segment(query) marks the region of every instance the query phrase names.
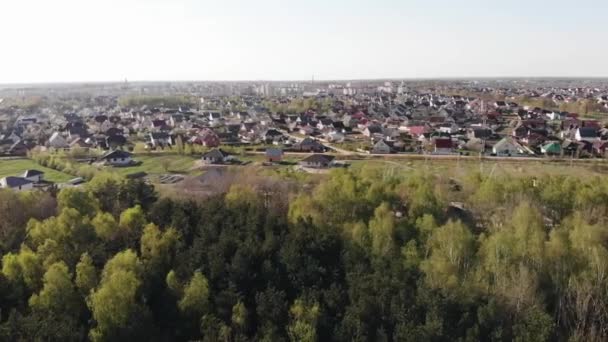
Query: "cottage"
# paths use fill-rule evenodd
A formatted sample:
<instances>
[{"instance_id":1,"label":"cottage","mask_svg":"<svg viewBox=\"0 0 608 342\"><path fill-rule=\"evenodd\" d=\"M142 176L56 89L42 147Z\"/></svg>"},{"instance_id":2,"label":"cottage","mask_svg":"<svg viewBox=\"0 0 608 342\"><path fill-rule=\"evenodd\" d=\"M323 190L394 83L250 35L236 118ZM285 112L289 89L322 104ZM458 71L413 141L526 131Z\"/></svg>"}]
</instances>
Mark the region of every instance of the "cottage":
<instances>
[{"instance_id":1,"label":"cottage","mask_svg":"<svg viewBox=\"0 0 608 342\"><path fill-rule=\"evenodd\" d=\"M340 143L344 142L346 137L345 136L343 133L334 131L327 134L326 137L329 142L336 143Z\"/></svg>"},{"instance_id":2,"label":"cottage","mask_svg":"<svg viewBox=\"0 0 608 342\"><path fill-rule=\"evenodd\" d=\"M158 119L156 120L152 120L151 123L151 128L156 130L160 130L167 126L166 123L166 122L167 121Z\"/></svg>"},{"instance_id":3,"label":"cottage","mask_svg":"<svg viewBox=\"0 0 608 342\"><path fill-rule=\"evenodd\" d=\"M52 148L60 149L67 148L69 147L68 142L61 136L59 132L54 132L51 136L48 141L48 146Z\"/></svg>"},{"instance_id":4,"label":"cottage","mask_svg":"<svg viewBox=\"0 0 608 342\"><path fill-rule=\"evenodd\" d=\"M524 153L525 152L522 146L517 142L513 139L509 137L505 137L499 141L494 145L492 149L493 153L499 156L510 156Z\"/></svg>"},{"instance_id":5,"label":"cottage","mask_svg":"<svg viewBox=\"0 0 608 342\"><path fill-rule=\"evenodd\" d=\"M593 143L600 140L600 137L599 137L597 128L593 127L582 127L578 128L575 134L575 140L580 142L581 141L586 141L592 143Z\"/></svg>"},{"instance_id":6,"label":"cottage","mask_svg":"<svg viewBox=\"0 0 608 342\"><path fill-rule=\"evenodd\" d=\"M483 127L473 127L475 128L470 128L467 133L469 139L481 139L483 140L488 139L492 136L492 132L489 128Z\"/></svg>"},{"instance_id":7,"label":"cottage","mask_svg":"<svg viewBox=\"0 0 608 342\"><path fill-rule=\"evenodd\" d=\"M7 151L9 155L16 156L24 156L26 155L28 151L28 147L22 140L16 142L9 147Z\"/></svg>"},{"instance_id":8,"label":"cottage","mask_svg":"<svg viewBox=\"0 0 608 342\"><path fill-rule=\"evenodd\" d=\"M304 167L311 168L327 168L333 166L335 157L326 155L319 154L315 154L308 157L300 161L299 164Z\"/></svg>"},{"instance_id":9,"label":"cottage","mask_svg":"<svg viewBox=\"0 0 608 342\"><path fill-rule=\"evenodd\" d=\"M208 113L208 120L211 121L217 121L221 120L222 117L221 112L217 111L211 111L209 112Z\"/></svg>"},{"instance_id":10,"label":"cottage","mask_svg":"<svg viewBox=\"0 0 608 342\"><path fill-rule=\"evenodd\" d=\"M494 107L498 109L502 109L507 107L507 105L505 101L497 101L494 103Z\"/></svg>"},{"instance_id":11,"label":"cottage","mask_svg":"<svg viewBox=\"0 0 608 342\"><path fill-rule=\"evenodd\" d=\"M163 147L172 145L172 141L171 137L168 133L164 132L152 132L149 134L150 144L151 146L156 147Z\"/></svg>"},{"instance_id":12,"label":"cottage","mask_svg":"<svg viewBox=\"0 0 608 342\"><path fill-rule=\"evenodd\" d=\"M390 154L392 149L391 150L391 146L388 143L383 140L379 140L379 141L375 143L373 147L371 152L374 154Z\"/></svg>"},{"instance_id":13,"label":"cottage","mask_svg":"<svg viewBox=\"0 0 608 342\"><path fill-rule=\"evenodd\" d=\"M266 143L270 143L274 141L280 140L283 136L283 134L279 131L275 129L268 129L262 134L262 138Z\"/></svg>"},{"instance_id":14,"label":"cottage","mask_svg":"<svg viewBox=\"0 0 608 342\"><path fill-rule=\"evenodd\" d=\"M363 132L363 136L364 135L367 137L371 137L375 134L382 134L382 127L378 125L368 125Z\"/></svg>"},{"instance_id":15,"label":"cottage","mask_svg":"<svg viewBox=\"0 0 608 342\"><path fill-rule=\"evenodd\" d=\"M283 152L281 149L277 148L268 148L265 153L266 159L267 161L272 163L277 162L281 162L283 157Z\"/></svg>"},{"instance_id":16,"label":"cottage","mask_svg":"<svg viewBox=\"0 0 608 342\"><path fill-rule=\"evenodd\" d=\"M437 126L437 130L441 133L453 134L457 133L460 128L454 123L444 123Z\"/></svg>"},{"instance_id":17,"label":"cottage","mask_svg":"<svg viewBox=\"0 0 608 342\"><path fill-rule=\"evenodd\" d=\"M412 137L419 137L425 134L426 133L428 133L428 127L425 125L411 125L407 127L406 130Z\"/></svg>"},{"instance_id":18,"label":"cottage","mask_svg":"<svg viewBox=\"0 0 608 342\"><path fill-rule=\"evenodd\" d=\"M127 143L127 139L122 135L112 135L106 137L105 145L110 149L115 149L123 146Z\"/></svg>"},{"instance_id":19,"label":"cottage","mask_svg":"<svg viewBox=\"0 0 608 342\"><path fill-rule=\"evenodd\" d=\"M433 141L434 149L433 153L436 154L448 154L452 153L453 145L451 138L435 138Z\"/></svg>"},{"instance_id":20,"label":"cottage","mask_svg":"<svg viewBox=\"0 0 608 342\"><path fill-rule=\"evenodd\" d=\"M129 165L133 163L132 154L128 152L120 150L116 150L109 152L100 158L100 160L110 165L115 166L124 166Z\"/></svg>"},{"instance_id":21,"label":"cottage","mask_svg":"<svg viewBox=\"0 0 608 342\"><path fill-rule=\"evenodd\" d=\"M37 170L27 170L23 173L22 178L26 179L34 183L39 183L43 181L44 176L44 172Z\"/></svg>"},{"instance_id":22,"label":"cottage","mask_svg":"<svg viewBox=\"0 0 608 342\"><path fill-rule=\"evenodd\" d=\"M220 149L214 149L202 155L202 160L204 164L222 164L232 159L230 155Z\"/></svg>"},{"instance_id":23,"label":"cottage","mask_svg":"<svg viewBox=\"0 0 608 342\"><path fill-rule=\"evenodd\" d=\"M20 177L14 177L11 176L0 179L0 188L10 189L18 191L24 191L33 189L34 183L26 178Z\"/></svg>"},{"instance_id":24,"label":"cottage","mask_svg":"<svg viewBox=\"0 0 608 342\"><path fill-rule=\"evenodd\" d=\"M191 141L193 143L202 145L206 147L213 147L211 148L218 147L220 144L220 139L218 135L213 131L209 129L205 129L197 136L192 138Z\"/></svg>"},{"instance_id":25,"label":"cottage","mask_svg":"<svg viewBox=\"0 0 608 342\"><path fill-rule=\"evenodd\" d=\"M311 138L305 138L299 143L295 146L294 145L294 149L301 151L312 152L323 152L326 148L320 143L318 141Z\"/></svg>"}]
</instances>

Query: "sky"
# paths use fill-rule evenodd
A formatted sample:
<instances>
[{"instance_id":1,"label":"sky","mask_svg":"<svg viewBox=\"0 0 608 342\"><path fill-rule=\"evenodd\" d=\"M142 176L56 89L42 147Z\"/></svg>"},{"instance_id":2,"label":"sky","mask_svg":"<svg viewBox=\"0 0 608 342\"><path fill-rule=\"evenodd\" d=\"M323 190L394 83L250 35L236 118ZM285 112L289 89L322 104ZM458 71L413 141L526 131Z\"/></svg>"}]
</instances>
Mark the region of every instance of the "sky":
<instances>
[{"instance_id":1,"label":"sky","mask_svg":"<svg viewBox=\"0 0 608 342\"><path fill-rule=\"evenodd\" d=\"M608 19L608 0L510 0L506 1L482 0L199 0L0 0L0 83L124 81L197 80L307 80L314 76L318 80L398 78L519 77L608 77Z\"/></svg>"}]
</instances>

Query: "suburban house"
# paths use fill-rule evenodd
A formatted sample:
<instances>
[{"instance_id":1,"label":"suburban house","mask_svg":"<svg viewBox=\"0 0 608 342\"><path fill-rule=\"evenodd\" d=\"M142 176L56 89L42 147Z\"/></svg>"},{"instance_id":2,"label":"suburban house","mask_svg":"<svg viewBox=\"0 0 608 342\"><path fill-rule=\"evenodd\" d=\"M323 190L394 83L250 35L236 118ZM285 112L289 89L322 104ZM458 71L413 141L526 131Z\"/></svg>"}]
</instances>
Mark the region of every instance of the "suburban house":
<instances>
[{"instance_id":1,"label":"suburban house","mask_svg":"<svg viewBox=\"0 0 608 342\"><path fill-rule=\"evenodd\" d=\"M266 159L267 162L271 162L272 163L277 162L281 162L283 157L283 152L281 149L277 148L268 148L265 153Z\"/></svg>"},{"instance_id":2,"label":"suburban house","mask_svg":"<svg viewBox=\"0 0 608 342\"><path fill-rule=\"evenodd\" d=\"M110 149L115 149L123 146L127 143L127 139L122 135L110 135L112 136L107 136L105 139L105 146Z\"/></svg>"},{"instance_id":3,"label":"suburban house","mask_svg":"<svg viewBox=\"0 0 608 342\"><path fill-rule=\"evenodd\" d=\"M576 132L575 135L575 140L578 141L587 141L593 143L600 140L600 137L599 137L597 128L593 127L579 127Z\"/></svg>"},{"instance_id":4,"label":"suburban house","mask_svg":"<svg viewBox=\"0 0 608 342\"><path fill-rule=\"evenodd\" d=\"M171 137L168 133L164 132L151 132L149 136L150 138L150 145L153 147L163 147L172 145L172 141Z\"/></svg>"},{"instance_id":5,"label":"suburban house","mask_svg":"<svg viewBox=\"0 0 608 342\"><path fill-rule=\"evenodd\" d=\"M10 155L17 156L22 156L26 155L28 151L28 147L24 142L20 140L11 145L6 152Z\"/></svg>"},{"instance_id":6,"label":"suburban house","mask_svg":"<svg viewBox=\"0 0 608 342\"><path fill-rule=\"evenodd\" d=\"M562 151L561 143L554 141L553 142L549 142L541 146L541 153L548 155L560 155Z\"/></svg>"},{"instance_id":7,"label":"suburban house","mask_svg":"<svg viewBox=\"0 0 608 342\"><path fill-rule=\"evenodd\" d=\"M22 178L26 179L34 183L39 183L43 181L44 176L44 172L37 170L27 170L23 173Z\"/></svg>"},{"instance_id":8,"label":"suburban house","mask_svg":"<svg viewBox=\"0 0 608 342\"><path fill-rule=\"evenodd\" d=\"M343 133L338 132L334 131L327 134L326 137L329 142L340 143L344 142L346 137L345 136Z\"/></svg>"},{"instance_id":9,"label":"suburban house","mask_svg":"<svg viewBox=\"0 0 608 342\"><path fill-rule=\"evenodd\" d=\"M327 168L333 166L335 157L333 156L319 154L315 154L308 157L300 161L299 164L304 167L311 168Z\"/></svg>"},{"instance_id":10,"label":"suburban house","mask_svg":"<svg viewBox=\"0 0 608 342\"><path fill-rule=\"evenodd\" d=\"M492 149L493 153L499 156L509 156L526 153L523 148L517 141L510 137L505 137L499 141L494 145Z\"/></svg>"},{"instance_id":11,"label":"suburban house","mask_svg":"<svg viewBox=\"0 0 608 342\"><path fill-rule=\"evenodd\" d=\"M492 134L492 130L486 127L472 127L474 128L470 128L467 132L469 139L480 139L484 140L490 138Z\"/></svg>"},{"instance_id":12,"label":"suburban house","mask_svg":"<svg viewBox=\"0 0 608 342\"><path fill-rule=\"evenodd\" d=\"M218 135L213 131L209 129L206 129L199 133L199 136L195 137L192 142L195 143L202 145L206 147L218 147L220 144L220 139Z\"/></svg>"},{"instance_id":13,"label":"suburban house","mask_svg":"<svg viewBox=\"0 0 608 342\"><path fill-rule=\"evenodd\" d=\"M406 130L412 137L418 137L423 135L426 133L428 133L428 127L425 125L413 125L407 127Z\"/></svg>"},{"instance_id":14,"label":"suburban house","mask_svg":"<svg viewBox=\"0 0 608 342\"><path fill-rule=\"evenodd\" d=\"M453 124L445 123L438 126L437 125L437 129L440 133L455 134L460 129L457 124L451 123Z\"/></svg>"},{"instance_id":15,"label":"suburban house","mask_svg":"<svg viewBox=\"0 0 608 342\"><path fill-rule=\"evenodd\" d=\"M451 139L452 138L437 138L433 139L433 146L434 148L433 153L436 154L448 154L452 153L453 147L453 143Z\"/></svg>"},{"instance_id":16,"label":"suburban house","mask_svg":"<svg viewBox=\"0 0 608 342\"><path fill-rule=\"evenodd\" d=\"M382 127L378 125L368 125L363 132L363 135L367 137L371 137L375 134L382 134Z\"/></svg>"},{"instance_id":17,"label":"suburban house","mask_svg":"<svg viewBox=\"0 0 608 342\"><path fill-rule=\"evenodd\" d=\"M10 189L20 191L32 190L34 186L34 182L22 177L16 177L11 176L0 179L0 188Z\"/></svg>"},{"instance_id":18,"label":"suburban house","mask_svg":"<svg viewBox=\"0 0 608 342\"><path fill-rule=\"evenodd\" d=\"M390 154L392 149L390 145L386 142L383 140L378 140L380 141L376 142L372 148L371 153L376 154Z\"/></svg>"},{"instance_id":19,"label":"suburban house","mask_svg":"<svg viewBox=\"0 0 608 342\"><path fill-rule=\"evenodd\" d=\"M115 150L105 154L105 155L99 158L102 161L110 165L115 166L124 166L129 165L133 163L132 154L128 152L120 150Z\"/></svg>"},{"instance_id":20,"label":"suburban house","mask_svg":"<svg viewBox=\"0 0 608 342\"><path fill-rule=\"evenodd\" d=\"M60 149L64 148L68 148L69 146L68 142L61 136L59 132L54 132L51 136L48 141L48 146L54 148Z\"/></svg>"},{"instance_id":21,"label":"suburban house","mask_svg":"<svg viewBox=\"0 0 608 342\"><path fill-rule=\"evenodd\" d=\"M208 114L208 120L211 121L217 121L221 120L222 117L221 112L217 111L209 111Z\"/></svg>"},{"instance_id":22,"label":"suburban house","mask_svg":"<svg viewBox=\"0 0 608 342\"><path fill-rule=\"evenodd\" d=\"M507 103L504 101L497 101L494 103L494 107L498 109L503 109L507 107Z\"/></svg>"},{"instance_id":23,"label":"suburban house","mask_svg":"<svg viewBox=\"0 0 608 342\"><path fill-rule=\"evenodd\" d=\"M214 149L202 155L202 160L204 164L222 164L226 162L231 160L232 158L229 154L225 152L220 149Z\"/></svg>"},{"instance_id":24,"label":"suburban house","mask_svg":"<svg viewBox=\"0 0 608 342\"><path fill-rule=\"evenodd\" d=\"M270 143L283 137L283 134L279 131L275 129L267 129L262 135L262 141L263 139L266 143Z\"/></svg>"},{"instance_id":25,"label":"suburban house","mask_svg":"<svg viewBox=\"0 0 608 342\"><path fill-rule=\"evenodd\" d=\"M299 143L294 146L295 151L296 150L310 152L323 152L325 149L323 145L316 140L315 140L311 138L305 138Z\"/></svg>"}]
</instances>

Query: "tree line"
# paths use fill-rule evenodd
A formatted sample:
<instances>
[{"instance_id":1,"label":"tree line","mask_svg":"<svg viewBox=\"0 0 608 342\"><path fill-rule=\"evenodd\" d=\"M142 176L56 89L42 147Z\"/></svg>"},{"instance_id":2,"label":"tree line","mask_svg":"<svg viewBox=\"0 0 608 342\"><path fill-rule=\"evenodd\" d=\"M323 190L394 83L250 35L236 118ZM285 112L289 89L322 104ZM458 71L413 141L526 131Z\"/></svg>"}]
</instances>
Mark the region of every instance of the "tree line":
<instances>
[{"instance_id":1,"label":"tree line","mask_svg":"<svg viewBox=\"0 0 608 342\"><path fill-rule=\"evenodd\" d=\"M82 188L66 188L57 193L16 193L0 190L0 251L3 260L0 275L0 340L21 341L124 341L128 340L277 341L512 341L600 341L608 338L608 242L608 184L604 177L582 179L566 176L523 177L519 176L489 177L473 172L459 179L428 173L393 174L366 167L355 170L336 170L312 188L304 186L287 191L277 183L234 183L227 192L200 199L160 199L153 186L139 180L127 180L112 174L98 174Z\"/></svg>"}]
</instances>

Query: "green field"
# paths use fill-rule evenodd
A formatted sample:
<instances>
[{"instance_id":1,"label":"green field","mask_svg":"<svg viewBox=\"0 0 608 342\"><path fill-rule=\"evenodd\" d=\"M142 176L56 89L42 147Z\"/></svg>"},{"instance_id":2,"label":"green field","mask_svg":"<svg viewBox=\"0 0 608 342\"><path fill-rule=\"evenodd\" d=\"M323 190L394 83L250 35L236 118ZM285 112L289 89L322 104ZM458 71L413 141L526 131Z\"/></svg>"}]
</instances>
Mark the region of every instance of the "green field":
<instances>
[{"instance_id":1,"label":"green field","mask_svg":"<svg viewBox=\"0 0 608 342\"><path fill-rule=\"evenodd\" d=\"M474 172L478 172L495 177L506 176L527 176L562 175L582 178L608 174L608 164L601 162L576 162L571 164L567 161L554 162L548 161L530 161L520 162L498 161L484 161L480 162L471 160L404 160L392 159L354 160L348 161L352 168L358 169L362 167L380 170L389 174L409 173L419 171L459 178Z\"/></svg>"},{"instance_id":2,"label":"green field","mask_svg":"<svg viewBox=\"0 0 608 342\"><path fill-rule=\"evenodd\" d=\"M65 173L41 166L32 160L28 159L15 159L13 160L0 160L0 178L8 176L19 176L26 170L31 169L35 169L40 171L45 172L45 180L57 183L65 182L76 177Z\"/></svg>"},{"instance_id":3,"label":"green field","mask_svg":"<svg viewBox=\"0 0 608 342\"><path fill-rule=\"evenodd\" d=\"M110 172L115 172L121 175L127 175L139 172L146 172L147 174L154 175L171 173L188 174L195 174L201 172L195 168L195 161L199 159L193 156L189 156L174 154L168 154L164 153L156 155L150 154L133 155L133 159L142 164L128 167L114 167L108 168Z\"/></svg>"}]
</instances>

